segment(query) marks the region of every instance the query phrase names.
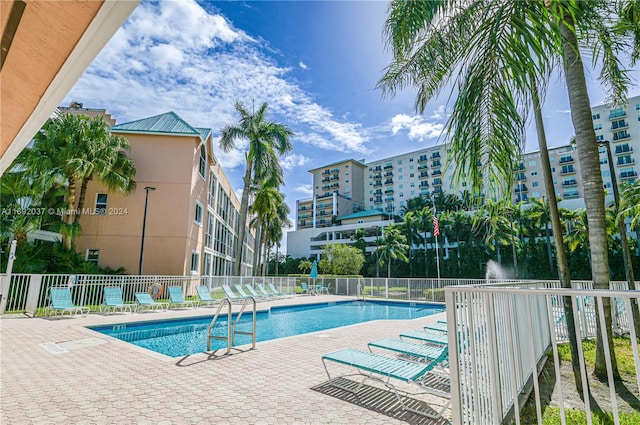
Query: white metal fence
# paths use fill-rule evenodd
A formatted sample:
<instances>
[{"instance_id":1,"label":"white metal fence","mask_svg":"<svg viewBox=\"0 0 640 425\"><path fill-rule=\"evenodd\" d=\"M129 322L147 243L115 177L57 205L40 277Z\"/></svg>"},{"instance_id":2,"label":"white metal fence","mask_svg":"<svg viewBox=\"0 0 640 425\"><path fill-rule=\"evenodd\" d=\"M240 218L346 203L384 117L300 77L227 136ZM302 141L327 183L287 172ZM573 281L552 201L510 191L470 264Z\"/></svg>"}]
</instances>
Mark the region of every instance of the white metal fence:
<instances>
[{"instance_id":1,"label":"white metal fence","mask_svg":"<svg viewBox=\"0 0 640 425\"><path fill-rule=\"evenodd\" d=\"M507 417L520 424L520 405L518 401L525 389L533 388L538 423L542 424L542 413L540 387L538 372L548 353L554 363L556 384L559 400L561 423L566 423L562 389L572 387L560 373L558 344L567 341L567 319L564 314L563 303L565 297L571 297L577 338L581 340L595 336L597 316L607 345L604 316L603 298L611 298L614 333L627 336L634 355L637 390L640 395L640 361L636 336L633 324L631 300L640 298L640 292L624 290L603 290L581 289L591 285L576 281L577 289L559 289L556 282L530 282L524 285L486 285L474 287L450 287L445 290L449 343L453 419L455 424L501 424ZM614 387L611 359L605 354L610 395L603 408L612 413L615 424L620 423L618 407L619 400ZM579 358L583 383L589 382L582 347L579 343ZM587 416L587 423L591 423L589 395L584 393L584 410ZM620 289L625 288L626 283L616 282L610 286Z\"/></svg>"},{"instance_id":2,"label":"white metal fence","mask_svg":"<svg viewBox=\"0 0 640 425\"><path fill-rule=\"evenodd\" d=\"M135 302L135 293L142 292L155 291L155 295L160 299L168 298L168 286L180 286L187 297L196 295L196 286L205 285L213 292L223 284L240 284L254 286L259 283L272 283L281 293L293 293L295 289L295 279L283 277L266 278L242 277L163 276L101 275L71 275L12 274L9 281L4 275L0 279L1 285L0 314L11 313L26 313L34 316L44 314L44 310L49 304L49 288L70 287L74 304L78 306L89 307L96 311L103 302L103 287L117 286L122 289L124 303ZM224 297L221 290L220 298Z\"/></svg>"}]
</instances>

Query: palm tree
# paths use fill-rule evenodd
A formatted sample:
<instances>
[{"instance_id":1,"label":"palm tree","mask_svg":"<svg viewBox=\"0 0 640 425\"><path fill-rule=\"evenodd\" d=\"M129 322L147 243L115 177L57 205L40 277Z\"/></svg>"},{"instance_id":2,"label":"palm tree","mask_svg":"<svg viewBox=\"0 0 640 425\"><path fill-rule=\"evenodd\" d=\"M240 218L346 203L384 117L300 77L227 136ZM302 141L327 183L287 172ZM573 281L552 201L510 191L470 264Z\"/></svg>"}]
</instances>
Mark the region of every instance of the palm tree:
<instances>
[{"instance_id":1,"label":"palm tree","mask_svg":"<svg viewBox=\"0 0 640 425\"><path fill-rule=\"evenodd\" d=\"M553 258L549 231L550 215L550 204L546 198L541 199L530 199L531 207L529 208L530 214L537 224L538 229L544 229L544 235L546 240L548 261L550 271L554 270L553 263Z\"/></svg>"},{"instance_id":2,"label":"palm tree","mask_svg":"<svg viewBox=\"0 0 640 425\"><path fill-rule=\"evenodd\" d=\"M400 228L393 224L391 224L385 228L383 237L381 239L381 245L376 248L379 252L379 261L380 265L387 264L387 277L390 278L391 270L391 262L396 259L406 262L409 261L406 255L406 253L409 247L406 243L406 237L401 233Z\"/></svg>"},{"instance_id":3,"label":"palm tree","mask_svg":"<svg viewBox=\"0 0 640 425\"><path fill-rule=\"evenodd\" d=\"M421 238L418 229L419 223L419 219L414 211L410 211L405 214L402 226L403 232L406 238L406 241L409 247L408 251L409 269L409 276L413 278L413 247L418 245L421 241Z\"/></svg>"},{"instance_id":4,"label":"palm tree","mask_svg":"<svg viewBox=\"0 0 640 425\"><path fill-rule=\"evenodd\" d=\"M247 152L245 153L246 165L238 229L238 240L235 252L234 275L239 276L242 268L242 256L245 237L251 183L276 169L282 174L278 156L290 151L292 147L289 140L293 135L292 131L285 125L266 120L267 102L263 103L257 112L249 113L241 102L236 102L235 107L241 118L238 124L225 126L222 130L219 144L223 151L228 152L236 147L236 139L247 139L249 143Z\"/></svg>"},{"instance_id":5,"label":"palm tree","mask_svg":"<svg viewBox=\"0 0 640 425\"><path fill-rule=\"evenodd\" d=\"M130 145L124 137L111 134L107 123L98 115L88 122L85 135L87 139L85 148L86 160L91 164L87 169L87 174L82 178L77 209L78 213L74 215L74 223L77 223L83 210L88 182L94 178L106 187L109 192L118 192L123 195L130 194L137 187L134 178L136 171L134 162L126 155L130 150Z\"/></svg>"},{"instance_id":6,"label":"palm tree","mask_svg":"<svg viewBox=\"0 0 640 425\"><path fill-rule=\"evenodd\" d=\"M630 47L630 40L621 37L634 29L618 28L611 24L611 16L629 1L551 2L491 1L479 0L461 4L454 2L408 2L396 0L391 3L386 29L395 59L378 85L390 94L409 85L418 87L416 108L422 112L430 98L444 87L446 82L457 71L459 92L448 127L453 149L461 165L456 172L458 179L467 174L475 187L481 187L484 182L494 183L511 175L510 159L521 147L514 147L512 141L522 140L523 116L522 106L530 104L528 98L539 90L536 81L530 81L530 75L546 76L553 65L552 59L560 58L563 62L581 166L587 210L592 230L590 237L595 269L593 273L594 285L601 289L608 289L608 264L604 218L604 194L592 121L579 40L583 40L604 63L601 78L609 84L615 100L623 100L628 80L615 55ZM602 340L599 334L595 370L598 377L607 375ZM608 299L604 299L607 334L611 333ZM614 375L618 375L616 362L613 357ZM614 358L612 341L608 348ZM478 163L486 165L479 170Z\"/></svg>"},{"instance_id":7,"label":"palm tree","mask_svg":"<svg viewBox=\"0 0 640 425\"><path fill-rule=\"evenodd\" d=\"M16 160L16 166L23 168L28 176L33 176L35 181L46 182L50 185L62 180L66 188L66 211L77 211L82 209L87 182L95 175L100 182L106 185L108 191L117 191L124 194L129 193L135 189L135 167L132 160L125 155L130 146L124 138L111 135L108 130L108 126L101 117L90 118L85 115L62 114L47 121L43 127L34 137L33 146L23 151ZM63 237L63 245L70 250L74 240L80 233L77 213L72 214L68 213L63 215L63 224L60 229ZM78 197L78 182L81 183Z\"/></svg>"}]
</instances>

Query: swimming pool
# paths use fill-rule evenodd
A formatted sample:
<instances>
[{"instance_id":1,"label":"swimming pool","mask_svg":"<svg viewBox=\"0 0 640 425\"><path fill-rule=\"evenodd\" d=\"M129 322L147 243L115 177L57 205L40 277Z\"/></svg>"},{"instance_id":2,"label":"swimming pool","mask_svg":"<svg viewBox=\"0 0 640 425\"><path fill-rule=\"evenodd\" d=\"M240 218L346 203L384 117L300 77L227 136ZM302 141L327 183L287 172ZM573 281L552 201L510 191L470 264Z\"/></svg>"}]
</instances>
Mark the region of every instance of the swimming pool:
<instances>
[{"instance_id":1,"label":"swimming pool","mask_svg":"<svg viewBox=\"0 0 640 425\"><path fill-rule=\"evenodd\" d=\"M409 303L374 301L346 301L295 306L271 307L269 311L257 312L257 342L329 329L376 320L404 320L424 317L444 312L445 306L423 303ZM213 315L210 315L185 319L176 319L95 326L90 329L171 357L178 357L207 351L207 328ZM247 332L251 330L251 312L245 312L236 330ZM225 334L227 325L226 315L218 317L213 335ZM237 335L236 346L252 343L250 336ZM222 349L226 348L226 341L212 340L212 350Z\"/></svg>"}]
</instances>

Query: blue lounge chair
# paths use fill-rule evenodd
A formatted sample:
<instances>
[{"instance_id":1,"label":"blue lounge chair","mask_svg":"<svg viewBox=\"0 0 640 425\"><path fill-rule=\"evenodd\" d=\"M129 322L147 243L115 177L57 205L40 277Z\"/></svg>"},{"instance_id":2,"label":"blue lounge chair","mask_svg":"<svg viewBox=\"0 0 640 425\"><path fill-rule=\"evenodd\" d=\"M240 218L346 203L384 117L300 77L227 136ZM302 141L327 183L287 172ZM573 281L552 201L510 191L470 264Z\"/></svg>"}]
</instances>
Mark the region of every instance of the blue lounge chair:
<instances>
[{"instance_id":1,"label":"blue lounge chair","mask_svg":"<svg viewBox=\"0 0 640 425\"><path fill-rule=\"evenodd\" d=\"M268 285L273 294L279 297L285 296L286 294L281 293L275 286L273 283L269 283Z\"/></svg>"},{"instance_id":2,"label":"blue lounge chair","mask_svg":"<svg viewBox=\"0 0 640 425\"><path fill-rule=\"evenodd\" d=\"M311 286L310 288L307 283L303 282L301 282L301 289L304 294L311 294L312 292Z\"/></svg>"},{"instance_id":3,"label":"blue lounge chair","mask_svg":"<svg viewBox=\"0 0 640 425\"><path fill-rule=\"evenodd\" d=\"M225 293L226 297L232 302L237 301L242 301L246 299L246 297L240 296L233 292L229 285L222 285L222 288Z\"/></svg>"},{"instance_id":4,"label":"blue lounge chair","mask_svg":"<svg viewBox=\"0 0 640 425\"><path fill-rule=\"evenodd\" d=\"M279 296L266 290L266 289L263 284L258 284L257 287L259 292L263 294L266 297L272 298L276 298L279 297Z\"/></svg>"},{"instance_id":5,"label":"blue lounge chair","mask_svg":"<svg viewBox=\"0 0 640 425\"><path fill-rule=\"evenodd\" d=\"M169 309L173 306L180 306L189 308L197 306L197 302L185 299L181 287L177 286L168 287L169 299Z\"/></svg>"},{"instance_id":6,"label":"blue lounge chair","mask_svg":"<svg viewBox=\"0 0 640 425\"><path fill-rule=\"evenodd\" d=\"M241 284L236 284L235 287L236 290L240 295L242 299L246 299L250 297L250 295L245 292Z\"/></svg>"},{"instance_id":7,"label":"blue lounge chair","mask_svg":"<svg viewBox=\"0 0 640 425\"><path fill-rule=\"evenodd\" d=\"M146 292L135 293L136 302L136 306L134 310L135 313L142 308L151 309L168 309L168 303L154 301L150 294Z\"/></svg>"},{"instance_id":8,"label":"blue lounge chair","mask_svg":"<svg viewBox=\"0 0 640 425\"><path fill-rule=\"evenodd\" d=\"M439 323L430 324L423 327L427 331L434 331L444 333L448 332L447 331L447 325L445 321L445 323L437 322Z\"/></svg>"},{"instance_id":9,"label":"blue lounge chair","mask_svg":"<svg viewBox=\"0 0 640 425\"><path fill-rule=\"evenodd\" d=\"M448 345L448 335L441 333L428 332L419 330L410 330L400 334L401 339L405 338L414 339L424 342L431 343L431 344Z\"/></svg>"},{"instance_id":10,"label":"blue lounge chair","mask_svg":"<svg viewBox=\"0 0 640 425\"><path fill-rule=\"evenodd\" d=\"M211 305L218 304L216 303L220 300L212 299L210 290L205 286L197 286L196 289L198 296L200 300L199 305Z\"/></svg>"},{"instance_id":11,"label":"blue lounge chair","mask_svg":"<svg viewBox=\"0 0 640 425\"><path fill-rule=\"evenodd\" d=\"M245 285L246 289L248 290L250 295L254 297L256 299L264 299L265 297L265 295L259 294L254 288L249 285Z\"/></svg>"},{"instance_id":12,"label":"blue lounge chair","mask_svg":"<svg viewBox=\"0 0 640 425\"><path fill-rule=\"evenodd\" d=\"M449 378L433 373L440 364L448 358L448 354L446 350L436 359L427 363L416 363L397 358L383 356L378 354L351 349L344 349L322 356L322 362L329 380L329 385L351 392L356 395L366 380L371 379L381 383L394 391L399 403L403 409L421 415L432 418L440 418L449 406L451 401ZM389 380L394 379L410 384L417 385L420 389L420 393L429 393L448 400L442 409L434 414L429 411L416 409L406 404L395 386ZM356 368L359 374L363 376L363 380L355 390L341 385L332 378L327 367L327 362L334 362Z\"/></svg>"},{"instance_id":13,"label":"blue lounge chair","mask_svg":"<svg viewBox=\"0 0 640 425\"><path fill-rule=\"evenodd\" d=\"M373 352L372 348L377 348L392 351L406 357L410 360L414 360L423 362L436 360L442 357L443 351L448 351L448 346L442 345L443 346L428 345L410 342L392 338L383 338L368 343L368 347L371 352Z\"/></svg>"},{"instance_id":14,"label":"blue lounge chair","mask_svg":"<svg viewBox=\"0 0 640 425\"><path fill-rule=\"evenodd\" d=\"M133 305L124 303L122 295L122 291L120 287L103 287L104 297L104 303L100 307L100 312L105 311L106 312L110 310L114 312L117 310L123 311L126 310L133 311Z\"/></svg>"},{"instance_id":15,"label":"blue lounge chair","mask_svg":"<svg viewBox=\"0 0 640 425\"><path fill-rule=\"evenodd\" d=\"M62 317L66 311L70 315L79 313L81 316L86 317L90 311L90 307L82 307L74 305L71 296L71 290L68 288L50 288L50 305L48 311L48 315L57 316L59 312Z\"/></svg>"}]
</instances>

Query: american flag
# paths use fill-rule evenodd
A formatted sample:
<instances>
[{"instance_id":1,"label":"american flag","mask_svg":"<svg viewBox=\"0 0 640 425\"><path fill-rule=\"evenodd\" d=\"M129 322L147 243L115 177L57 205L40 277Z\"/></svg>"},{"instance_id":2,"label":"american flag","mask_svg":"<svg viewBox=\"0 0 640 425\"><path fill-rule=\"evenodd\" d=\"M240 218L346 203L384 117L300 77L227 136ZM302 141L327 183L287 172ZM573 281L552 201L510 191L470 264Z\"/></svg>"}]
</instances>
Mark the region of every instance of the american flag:
<instances>
[{"instance_id":1,"label":"american flag","mask_svg":"<svg viewBox=\"0 0 640 425\"><path fill-rule=\"evenodd\" d=\"M434 231L433 233L436 237L440 235L440 230L438 220L436 215L434 214L433 219L433 223Z\"/></svg>"}]
</instances>

